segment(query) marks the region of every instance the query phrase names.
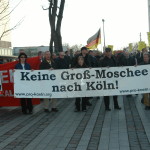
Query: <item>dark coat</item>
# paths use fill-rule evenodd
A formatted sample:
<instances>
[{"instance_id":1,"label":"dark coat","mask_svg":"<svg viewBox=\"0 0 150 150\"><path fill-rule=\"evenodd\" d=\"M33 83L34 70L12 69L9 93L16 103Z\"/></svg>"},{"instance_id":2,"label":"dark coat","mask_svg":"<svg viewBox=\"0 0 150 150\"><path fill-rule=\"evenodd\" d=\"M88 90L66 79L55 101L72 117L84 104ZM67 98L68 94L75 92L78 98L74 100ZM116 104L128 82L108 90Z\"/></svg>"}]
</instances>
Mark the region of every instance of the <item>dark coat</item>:
<instances>
[{"instance_id":1,"label":"dark coat","mask_svg":"<svg viewBox=\"0 0 150 150\"><path fill-rule=\"evenodd\" d=\"M95 58L92 56L88 54L84 57L84 60L85 64L89 67L96 67L97 66L96 62L96 58ZM77 64L77 60L79 56L82 56L82 53L74 57L72 64L72 67L75 67Z\"/></svg>"},{"instance_id":2,"label":"dark coat","mask_svg":"<svg viewBox=\"0 0 150 150\"><path fill-rule=\"evenodd\" d=\"M106 55L101 61L101 66L99 67L116 67L117 66L117 62L115 58L113 57L115 56L111 56L111 58L107 57Z\"/></svg>"},{"instance_id":3,"label":"dark coat","mask_svg":"<svg viewBox=\"0 0 150 150\"><path fill-rule=\"evenodd\" d=\"M56 67L56 69L69 69L69 63L65 57L63 59L59 57L55 59Z\"/></svg>"},{"instance_id":4,"label":"dark coat","mask_svg":"<svg viewBox=\"0 0 150 150\"><path fill-rule=\"evenodd\" d=\"M142 65L149 65L150 63L150 62L146 63L143 61L139 64Z\"/></svg>"},{"instance_id":5,"label":"dark coat","mask_svg":"<svg viewBox=\"0 0 150 150\"><path fill-rule=\"evenodd\" d=\"M121 66L132 66L136 65L136 59L135 61L136 58L129 56L127 59L123 54L122 58L121 56L118 62L120 67Z\"/></svg>"},{"instance_id":6,"label":"dark coat","mask_svg":"<svg viewBox=\"0 0 150 150\"><path fill-rule=\"evenodd\" d=\"M54 61L53 62L52 60L50 65L45 59L41 62L40 66L40 70L44 70L49 69L51 68L56 69L56 65Z\"/></svg>"},{"instance_id":7,"label":"dark coat","mask_svg":"<svg viewBox=\"0 0 150 150\"><path fill-rule=\"evenodd\" d=\"M78 63L74 68L87 68L87 65L84 63L81 67Z\"/></svg>"},{"instance_id":8,"label":"dark coat","mask_svg":"<svg viewBox=\"0 0 150 150\"><path fill-rule=\"evenodd\" d=\"M24 66L25 68L24 69L26 70L31 70L31 66L27 63L26 62ZM15 65L15 69L23 69L23 67L22 67L21 63L19 63Z\"/></svg>"}]
</instances>

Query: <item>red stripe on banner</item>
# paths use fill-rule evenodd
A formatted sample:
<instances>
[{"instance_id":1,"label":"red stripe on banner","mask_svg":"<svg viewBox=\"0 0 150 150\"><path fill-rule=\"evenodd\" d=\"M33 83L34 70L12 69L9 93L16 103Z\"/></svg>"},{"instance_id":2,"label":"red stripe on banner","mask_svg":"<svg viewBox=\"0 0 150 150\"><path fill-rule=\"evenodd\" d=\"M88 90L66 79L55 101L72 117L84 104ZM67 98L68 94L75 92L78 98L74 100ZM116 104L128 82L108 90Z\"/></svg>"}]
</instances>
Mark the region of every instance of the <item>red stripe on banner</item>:
<instances>
[{"instance_id":1,"label":"red stripe on banner","mask_svg":"<svg viewBox=\"0 0 150 150\"><path fill-rule=\"evenodd\" d=\"M16 98L14 98L14 91L13 74L13 70L15 66L18 62L19 61L15 61L13 62L6 63L4 64L0 64L0 71L2 78L2 90L3 88L2 95L0 97L0 106L20 106L20 99ZM32 57L27 59L27 63L29 63L30 64L32 69L37 70L39 69L39 66L41 62L39 58L40 57ZM40 99L32 99L33 105L40 104Z\"/></svg>"}]
</instances>

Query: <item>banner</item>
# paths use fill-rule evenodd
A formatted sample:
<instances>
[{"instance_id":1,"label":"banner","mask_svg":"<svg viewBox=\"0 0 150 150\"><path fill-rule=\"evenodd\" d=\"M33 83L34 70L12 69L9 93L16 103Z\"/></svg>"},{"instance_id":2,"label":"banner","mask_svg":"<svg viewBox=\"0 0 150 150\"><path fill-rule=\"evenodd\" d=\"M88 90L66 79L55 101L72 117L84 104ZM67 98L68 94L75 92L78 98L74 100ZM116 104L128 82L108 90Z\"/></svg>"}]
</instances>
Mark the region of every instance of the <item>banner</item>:
<instances>
[{"instance_id":1,"label":"banner","mask_svg":"<svg viewBox=\"0 0 150 150\"><path fill-rule=\"evenodd\" d=\"M146 43L143 41L139 41L138 44L138 50L140 50L140 51L144 48L146 48Z\"/></svg>"},{"instance_id":2,"label":"banner","mask_svg":"<svg viewBox=\"0 0 150 150\"><path fill-rule=\"evenodd\" d=\"M133 44L131 43L129 43L129 52L132 52L133 48Z\"/></svg>"},{"instance_id":3,"label":"banner","mask_svg":"<svg viewBox=\"0 0 150 150\"><path fill-rule=\"evenodd\" d=\"M92 69L86 68L79 69L47 70L37 70L33 71L21 70L16 70L14 73L14 96L20 98L25 98L23 97L32 98L57 98L80 97L103 96L119 95L123 95L143 93L150 93L150 65L143 65L145 66L131 67L121 67L99 68L90 68Z\"/></svg>"},{"instance_id":4,"label":"banner","mask_svg":"<svg viewBox=\"0 0 150 150\"><path fill-rule=\"evenodd\" d=\"M14 98L14 81L13 70L15 66L18 62L19 61L15 61L13 62L6 63L4 64L0 64L0 74L2 82L2 89L3 87L2 95L0 97L0 106L19 106L20 104L20 99L18 99ZM38 69L39 67L40 61L39 57L32 57L27 59L27 63L29 63L30 64L32 69ZM40 103L39 99L33 99L33 104L38 104Z\"/></svg>"}]
</instances>

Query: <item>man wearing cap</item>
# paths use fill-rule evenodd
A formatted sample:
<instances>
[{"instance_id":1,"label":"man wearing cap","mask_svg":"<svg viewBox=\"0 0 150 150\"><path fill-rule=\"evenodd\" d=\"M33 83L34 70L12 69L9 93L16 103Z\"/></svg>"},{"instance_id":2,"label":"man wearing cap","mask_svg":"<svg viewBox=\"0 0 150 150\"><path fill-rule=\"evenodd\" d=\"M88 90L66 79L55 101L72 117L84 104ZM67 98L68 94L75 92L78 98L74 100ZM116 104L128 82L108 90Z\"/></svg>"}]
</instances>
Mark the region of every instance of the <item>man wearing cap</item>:
<instances>
[{"instance_id":1,"label":"man wearing cap","mask_svg":"<svg viewBox=\"0 0 150 150\"><path fill-rule=\"evenodd\" d=\"M116 67L117 65L117 63L115 59L112 55L112 53L111 48L106 48L105 51L105 55L101 62L101 66L99 67ZM109 101L109 96L104 96L104 98L105 110L110 111L112 110L109 108L110 99ZM114 105L114 109L116 109L120 110L122 108L120 107L119 107L118 103L117 96L113 96Z\"/></svg>"}]
</instances>

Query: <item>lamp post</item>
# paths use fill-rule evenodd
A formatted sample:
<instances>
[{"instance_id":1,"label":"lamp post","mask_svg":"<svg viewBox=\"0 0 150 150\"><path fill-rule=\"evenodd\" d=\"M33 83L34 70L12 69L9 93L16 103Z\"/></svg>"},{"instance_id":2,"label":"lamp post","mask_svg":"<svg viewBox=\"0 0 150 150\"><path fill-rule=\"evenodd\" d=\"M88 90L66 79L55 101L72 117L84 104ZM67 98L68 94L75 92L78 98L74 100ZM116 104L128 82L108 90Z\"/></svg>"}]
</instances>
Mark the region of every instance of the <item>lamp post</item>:
<instances>
[{"instance_id":1,"label":"lamp post","mask_svg":"<svg viewBox=\"0 0 150 150\"><path fill-rule=\"evenodd\" d=\"M103 35L104 41L103 52L105 49L105 35L104 24L105 20L103 19L102 18L103 26Z\"/></svg>"},{"instance_id":2,"label":"lamp post","mask_svg":"<svg viewBox=\"0 0 150 150\"><path fill-rule=\"evenodd\" d=\"M150 33L150 0L148 0L148 21L149 31Z\"/></svg>"},{"instance_id":3,"label":"lamp post","mask_svg":"<svg viewBox=\"0 0 150 150\"><path fill-rule=\"evenodd\" d=\"M140 43L142 40L141 35L141 31L140 34Z\"/></svg>"}]
</instances>

